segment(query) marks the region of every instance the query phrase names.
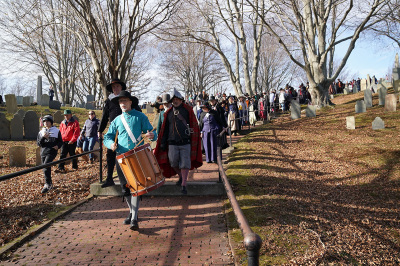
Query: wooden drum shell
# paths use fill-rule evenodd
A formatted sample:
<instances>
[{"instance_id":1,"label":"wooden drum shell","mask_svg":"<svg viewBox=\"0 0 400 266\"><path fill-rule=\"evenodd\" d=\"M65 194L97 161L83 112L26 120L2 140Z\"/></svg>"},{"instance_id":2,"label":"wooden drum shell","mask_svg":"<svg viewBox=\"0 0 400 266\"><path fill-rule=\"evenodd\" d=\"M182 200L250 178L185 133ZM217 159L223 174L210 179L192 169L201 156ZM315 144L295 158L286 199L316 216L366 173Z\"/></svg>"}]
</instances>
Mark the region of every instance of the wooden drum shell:
<instances>
[{"instance_id":1,"label":"wooden drum shell","mask_svg":"<svg viewBox=\"0 0 400 266\"><path fill-rule=\"evenodd\" d=\"M116 157L119 164L122 170L127 181L127 184L130 189L132 195L137 196L145 194L159 187L165 183L165 179L162 175L161 170L149 144L145 144L127 152Z\"/></svg>"}]
</instances>

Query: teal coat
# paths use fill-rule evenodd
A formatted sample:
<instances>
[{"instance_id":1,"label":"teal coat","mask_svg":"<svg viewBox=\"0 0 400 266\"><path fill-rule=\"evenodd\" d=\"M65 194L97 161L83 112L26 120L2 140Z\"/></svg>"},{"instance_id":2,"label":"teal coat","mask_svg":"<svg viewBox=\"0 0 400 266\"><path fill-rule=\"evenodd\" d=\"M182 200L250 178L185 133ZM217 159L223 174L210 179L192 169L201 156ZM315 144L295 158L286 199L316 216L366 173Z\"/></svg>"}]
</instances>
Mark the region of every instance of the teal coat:
<instances>
[{"instance_id":1,"label":"teal coat","mask_svg":"<svg viewBox=\"0 0 400 266\"><path fill-rule=\"evenodd\" d=\"M136 145L136 143L133 143L126 130L121 120L121 117L123 114L133 134L137 141L137 143L140 142L142 133L146 133L153 130L153 128L146 115L136 110L132 110L128 112L123 113L114 119L111 123L109 128L107 132L104 136L104 145L109 149L111 149L111 146L115 139L116 133L118 130L118 141L117 139L118 146L116 150L117 153L121 154L133 149ZM153 140L157 140L157 134L155 131Z\"/></svg>"}]
</instances>

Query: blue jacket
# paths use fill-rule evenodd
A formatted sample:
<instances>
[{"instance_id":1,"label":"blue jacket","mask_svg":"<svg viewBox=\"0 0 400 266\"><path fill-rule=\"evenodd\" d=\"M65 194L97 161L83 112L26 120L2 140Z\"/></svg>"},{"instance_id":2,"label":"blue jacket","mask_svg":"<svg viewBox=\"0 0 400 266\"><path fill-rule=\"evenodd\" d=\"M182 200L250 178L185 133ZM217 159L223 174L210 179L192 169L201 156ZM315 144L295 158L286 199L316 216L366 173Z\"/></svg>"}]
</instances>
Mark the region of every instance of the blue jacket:
<instances>
[{"instance_id":1,"label":"blue jacket","mask_svg":"<svg viewBox=\"0 0 400 266\"><path fill-rule=\"evenodd\" d=\"M96 118L91 119L87 119L81 132L81 135L87 137L93 137L97 138L97 133L99 126L100 121Z\"/></svg>"},{"instance_id":2,"label":"blue jacket","mask_svg":"<svg viewBox=\"0 0 400 266\"><path fill-rule=\"evenodd\" d=\"M111 149L111 145L115 140L116 133L118 130L118 141L117 139L118 146L116 150L117 153L121 154L133 149L137 145L135 144L140 142L142 133L146 133L153 130L153 128L146 115L134 109L128 112L123 113L115 118L111 123L107 133L104 135L104 139L103 144L109 149ZM133 134L136 139L136 143L133 143L122 122L121 118L122 114L124 116ZM153 140L157 140L157 134L155 131Z\"/></svg>"}]
</instances>

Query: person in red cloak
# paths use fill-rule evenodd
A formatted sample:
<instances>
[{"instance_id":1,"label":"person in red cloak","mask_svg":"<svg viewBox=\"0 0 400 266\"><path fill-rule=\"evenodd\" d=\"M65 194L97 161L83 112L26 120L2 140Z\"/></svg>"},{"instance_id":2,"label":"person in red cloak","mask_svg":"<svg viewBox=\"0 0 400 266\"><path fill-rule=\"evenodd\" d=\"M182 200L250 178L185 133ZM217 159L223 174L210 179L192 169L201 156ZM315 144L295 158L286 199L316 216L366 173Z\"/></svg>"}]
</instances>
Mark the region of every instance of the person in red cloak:
<instances>
[{"instance_id":1,"label":"person in red cloak","mask_svg":"<svg viewBox=\"0 0 400 266\"><path fill-rule=\"evenodd\" d=\"M154 153L165 178L169 178L177 174L179 175L179 180L176 184L181 186L181 190L182 194L187 194L186 185L189 170L202 166L202 157L200 132L197 120L191 107L184 103L184 99L178 91L174 88L174 93L170 101L173 106L164 113L164 120L159 135Z\"/></svg>"}]
</instances>

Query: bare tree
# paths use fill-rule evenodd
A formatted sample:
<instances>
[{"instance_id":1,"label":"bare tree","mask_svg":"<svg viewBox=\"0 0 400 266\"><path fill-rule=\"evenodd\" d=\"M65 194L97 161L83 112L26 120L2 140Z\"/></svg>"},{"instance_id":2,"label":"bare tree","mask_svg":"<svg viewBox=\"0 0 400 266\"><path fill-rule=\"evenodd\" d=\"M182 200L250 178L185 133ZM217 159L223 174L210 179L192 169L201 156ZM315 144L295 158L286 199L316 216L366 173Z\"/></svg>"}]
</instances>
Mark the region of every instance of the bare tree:
<instances>
[{"instance_id":1,"label":"bare tree","mask_svg":"<svg viewBox=\"0 0 400 266\"><path fill-rule=\"evenodd\" d=\"M163 59L161 65L161 69L164 74L166 80L169 80L171 85L179 88L184 91L187 96L192 96L197 95L203 91L210 92L211 88L214 91L218 91L217 87L222 83L227 80L223 67L218 57L218 54L212 48L197 43L173 41L175 42L166 42L163 46L162 55Z\"/></svg>"},{"instance_id":2,"label":"bare tree","mask_svg":"<svg viewBox=\"0 0 400 266\"><path fill-rule=\"evenodd\" d=\"M65 103L71 103L74 96L74 88L78 74L77 69L80 57L83 53L83 49L71 33L65 29L64 24L71 28L75 27L74 22L70 19L71 15L61 4L60 1L54 0L36 1L32 0L16 1L10 1L6 0L2 2L1 10L0 27L7 36L2 41L4 52L16 54L16 62L22 66L18 71L25 71L26 67L33 65L42 70L49 82L55 90L55 94L57 101L61 95L61 101ZM57 13L53 12L57 9Z\"/></svg>"},{"instance_id":3,"label":"bare tree","mask_svg":"<svg viewBox=\"0 0 400 266\"><path fill-rule=\"evenodd\" d=\"M336 0L325 1L305 0L285 0L281 1L269 0L268 5L269 10L259 8L252 0L246 0L260 14L263 23L269 32L275 36L279 43L285 50L290 59L305 71L310 84L310 90L314 104L323 105L330 103L328 95L329 84L336 79L344 67L355 46L356 42L364 31L383 20L378 15L387 5L391 1L387 0L361 1L346 0L342 1ZM347 42L347 50L338 67L332 75L329 75L327 66L329 53L333 54L335 46L343 42ZM301 56L297 56L297 51L300 51Z\"/></svg>"},{"instance_id":4,"label":"bare tree","mask_svg":"<svg viewBox=\"0 0 400 266\"><path fill-rule=\"evenodd\" d=\"M90 57L93 67L96 81L101 87L103 92L103 96L107 95L106 86L107 81L111 78L119 78L126 81L130 71L133 58L135 54L137 46L142 36L149 33L169 19L174 12L177 4L179 0L135 1L134 2L126 0L121 1L117 0L98 1L80 0L67 0L68 5L74 12L76 18L81 26L79 30L75 31L83 46ZM108 68L104 68L105 64Z\"/></svg>"},{"instance_id":5,"label":"bare tree","mask_svg":"<svg viewBox=\"0 0 400 266\"><path fill-rule=\"evenodd\" d=\"M261 44L261 38L263 26L259 21L259 16L241 2L228 0L217 0L215 1L185 1L181 8L181 11L175 16L169 29L166 29L163 38L176 40L197 42L213 49L217 52L237 96L246 92L253 96L256 87L259 62L259 51ZM246 33L246 24L250 25L251 29L251 34ZM253 51L248 45L248 41L249 37L252 41L253 45ZM241 76L244 78L244 90L242 89ZM249 56L250 54L254 55L250 60ZM172 27L175 31L171 31Z\"/></svg>"}]
</instances>

